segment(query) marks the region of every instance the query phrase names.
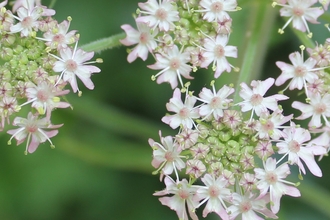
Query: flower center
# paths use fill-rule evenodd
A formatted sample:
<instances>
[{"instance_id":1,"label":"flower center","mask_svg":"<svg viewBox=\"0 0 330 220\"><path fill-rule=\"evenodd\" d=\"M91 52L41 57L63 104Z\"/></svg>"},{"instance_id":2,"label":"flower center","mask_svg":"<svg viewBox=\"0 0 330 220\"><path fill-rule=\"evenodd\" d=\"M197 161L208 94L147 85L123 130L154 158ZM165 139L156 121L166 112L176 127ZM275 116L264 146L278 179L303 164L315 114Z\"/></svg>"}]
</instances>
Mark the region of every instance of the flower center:
<instances>
[{"instance_id":1,"label":"flower center","mask_svg":"<svg viewBox=\"0 0 330 220\"><path fill-rule=\"evenodd\" d=\"M293 140L289 142L288 147L290 151L296 153L300 151L300 145L297 141Z\"/></svg>"},{"instance_id":2,"label":"flower center","mask_svg":"<svg viewBox=\"0 0 330 220\"><path fill-rule=\"evenodd\" d=\"M21 22L21 24L23 28L28 28L32 27L33 19L29 16L25 17Z\"/></svg>"},{"instance_id":3,"label":"flower center","mask_svg":"<svg viewBox=\"0 0 330 220\"><path fill-rule=\"evenodd\" d=\"M183 108L179 111L179 116L183 119L188 118L189 114L189 109L185 107Z\"/></svg>"},{"instance_id":4,"label":"flower center","mask_svg":"<svg viewBox=\"0 0 330 220\"><path fill-rule=\"evenodd\" d=\"M274 125L272 121L268 120L266 123L262 124L263 129L266 131L272 131L274 129Z\"/></svg>"},{"instance_id":5,"label":"flower center","mask_svg":"<svg viewBox=\"0 0 330 220\"><path fill-rule=\"evenodd\" d=\"M77 64L74 60L70 59L68 60L67 60L65 64L66 64L66 69L71 72L75 72L77 68L78 65Z\"/></svg>"},{"instance_id":6,"label":"flower center","mask_svg":"<svg viewBox=\"0 0 330 220\"><path fill-rule=\"evenodd\" d=\"M315 113L319 114L323 114L326 110L327 108L325 104L324 103L321 103L317 104L314 108Z\"/></svg>"},{"instance_id":7,"label":"flower center","mask_svg":"<svg viewBox=\"0 0 330 220\"><path fill-rule=\"evenodd\" d=\"M166 152L164 156L167 162L173 162L174 160L172 152Z\"/></svg>"},{"instance_id":8,"label":"flower center","mask_svg":"<svg viewBox=\"0 0 330 220\"><path fill-rule=\"evenodd\" d=\"M141 44L146 44L148 42L149 38L149 33L145 32L142 32L140 35L139 39Z\"/></svg>"},{"instance_id":9,"label":"flower center","mask_svg":"<svg viewBox=\"0 0 330 220\"><path fill-rule=\"evenodd\" d=\"M39 90L37 93L37 97L39 101L44 102L45 102L49 99L49 95L47 91L43 90Z\"/></svg>"},{"instance_id":10,"label":"flower center","mask_svg":"<svg viewBox=\"0 0 330 220\"><path fill-rule=\"evenodd\" d=\"M225 52L224 48L222 47L224 46L218 45L217 44L214 50L214 53L217 58L220 58L224 56Z\"/></svg>"},{"instance_id":11,"label":"flower center","mask_svg":"<svg viewBox=\"0 0 330 220\"><path fill-rule=\"evenodd\" d=\"M54 42L63 43L65 39L63 35L62 34L58 34L54 36L53 39Z\"/></svg>"},{"instance_id":12,"label":"flower center","mask_svg":"<svg viewBox=\"0 0 330 220\"><path fill-rule=\"evenodd\" d=\"M33 124L34 125L28 125L26 128L26 129L29 133L33 133L37 131L38 129L38 127L37 126Z\"/></svg>"},{"instance_id":13,"label":"flower center","mask_svg":"<svg viewBox=\"0 0 330 220\"><path fill-rule=\"evenodd\" d=\"M180 59L176 58L173 58L170 62L170 67L172 70L176 70L179 69L181 64Z\"/></svg>"},{"instance_id":14,"label":"flower center","mask_svg":"<svg viewBox=\"0 0 330 220\"><path fill-rule=\"evenodd\" d=\"M271 172L267 172L266 175L266 180L269 185L271 185L277 183L277 179L278 179L276 174L270 171Z\"/></svg>"},{"instance_id":15,"label":"flower center","mask_svg":"<svg viewBox=\"0 0 330 220\"><path fill-rule=\"evenodd\" d=\"M209 193L210 197L218 197L219 193L220 195L220 191L219 187L215 186L217 185L213 185L209 187Z\"/></svg>"},{"instance_id":16,"label":"flower center","mask_svg":"<svg viewBox=\"0 0 330 220\"><path fill-rule=\"evenodd\" d=\"M300 17L304 15L304 10L302 8L298 7L294 7L292 10L293 15L298 16L296 17Z\"/></svg>"},{"instance_id":17,"label":"flower center","mask_svg":"<svg viewBox=\"0 0 330 220\"><path fill-rule=\"evenodd\" d=\"M251 211L252 206L250 201L243 201L240 205L240 209L241 213L248 212L250 209Z\"/></svg>"},{"instance_id":18,"label":"flower center","mask_svg":"<svg viewBox=\"0 0 330 220\"><path fill-rule=\"evenodd\" d=\"M261 104L263 100L263 97L259 94L253 94L251 97L250 101L253 106L256 106Z\"/></svg>"},{"instance_id":19,"label":"flower center","mask_svg":"<svg viewBox=\"0 0 330 220\"><path fill-rule=\"evenodd\" d=\"M219 97L215 97L211 99L210 105L212 109L217 109L222 107L221 98Z\"/></svg>"},{"instance_id":20,"label":"flower center","mask_svg":"<svg viewBox=\"0 0 330 220\"><path fill-rule=\"evenodd\" d=\"M307 72L306 68L302 66L299 66L295 68L295 74L297 77L301 77L305 76Z\"/></svg>"},{"instance_id":21,"label":"flower center","mask_svg":"<svg viewBox=\"0 0 330 220\"><path fill-rule=\"evenodd\" d=\"M156 18L162 21L167 19L168 13L167 15L167 11L162 8L161 8L157 10L155 14Z\"/></svg>"},{"instance_id":22,"label":"flower center","mask_svg":"<svg viewBox=\"0 0 330 220\"><path fill-rule=\"evenodd\" d=\"M210 7L212 12L214 13L218 13L222 11L223 9L223 4L220 2L215 2L210 6L212 7Z\"/></svg>"},{"instance_id":23,"label":"flower center","mask_svg":"<svg viewBox=\"0 0 330 220\"><path fill-rule=\"evenodd\" d=\"M181 188L178 192L179 197L184 200L188 199L189 197L189 192L186 190L182 189Z\"/></svg>"}]
</instances>

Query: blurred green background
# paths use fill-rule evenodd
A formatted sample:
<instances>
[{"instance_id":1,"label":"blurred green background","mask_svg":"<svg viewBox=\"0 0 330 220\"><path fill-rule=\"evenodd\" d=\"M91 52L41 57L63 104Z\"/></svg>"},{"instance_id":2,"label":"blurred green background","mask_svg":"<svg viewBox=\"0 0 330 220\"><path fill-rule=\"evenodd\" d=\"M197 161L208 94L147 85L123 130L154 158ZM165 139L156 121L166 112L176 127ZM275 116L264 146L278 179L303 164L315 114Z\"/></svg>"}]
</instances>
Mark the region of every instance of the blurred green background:
<instances>
[{"instance_id":1,"label":"blurred green background","mask_svg":"<svg viewBox=\"0 0 330 220\"><path fill-rule=\"evenodd\" d=\"M158 141L158 130L162 129L164 135L175 134L159 120L166 112L165 104L173 94L168 84L159 85L151 81L150 76L156 73L145 66L155 62L151 59L144 63L139 59L132 64L126 62L126 48L120 47L95 55L104 59L104 64L97 65L103 70L100 74L95 74L92 78L96 87L92 92L80 86L84 94L80 98L75 94L71 94L67 97L74 108L55 111L54 124L65 123L57 137L52 139L57 149L51 150L48 143L40 145L34 154L24 156L24 146L6 145L9 135L1 134L2 151L0 163L0 219L16 220L25 219L115 219L132 220L177 219L175 212L164 206L151 194L156 190L164 189L164 184L159 182L159 177L150 175L153 170L151 166L152 152L147 141L149 137ZM137 8L138 0L92 0L58 0L55 5L57 20L62 21L68 16L73 17L70 30L78 30L80 34L80 45L122 32L120 26L127 23L135 26L132 15ZM278 35L276 30L285 23L278 17L272 29L272 37L266 46L267 53L255 57L256 63L260 60L265 60L261 78L271 76L276 77L281 73L275 65L275 60L288 61L288 54L298 50L300 43L291 31L287 30L285 35ZM282 197L280 219L314 219L325 220L330 218L317 208L321 200L314 192L312 195L301 195L312 200L315 207L298 198ZM246 42L245 32L248 28L248 18L254 13L247 2L259 2L255 0L241 0L243 11L235 13L234 30L230 41L230 45L238 45L238 51ZM325 177L319 178L308 175L302 183L302 187L306 188L324 190L323 199L330 200L324 196L330 193L329 157L325 157L320 164ZM192 85L198 92L203 85L208 85L213 75L205 70L193 74L197 80ZM321 44L330 33L321 26L313 30ZM207 219L219 219L211 213ZM232 73L223 73L228 80ZM240 66L239 60L237 60L235 65ZM43 1L46 5L51 1ZM261 39L264 33L260 33Z\"/></svg>"}]
</instances>

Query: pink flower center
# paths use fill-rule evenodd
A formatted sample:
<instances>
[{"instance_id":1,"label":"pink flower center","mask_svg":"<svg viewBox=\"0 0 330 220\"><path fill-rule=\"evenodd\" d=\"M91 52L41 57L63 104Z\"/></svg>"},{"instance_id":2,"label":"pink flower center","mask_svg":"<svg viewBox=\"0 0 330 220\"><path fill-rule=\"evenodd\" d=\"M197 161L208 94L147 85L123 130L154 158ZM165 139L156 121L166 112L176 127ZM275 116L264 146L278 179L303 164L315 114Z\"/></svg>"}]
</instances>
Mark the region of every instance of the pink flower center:
<instances>
[{"instance_id":1,"label":"pink flower center","mask_svg":"<svg viewBox=\"0 0 330 220\"><path fill-rule=\"evenodd\" d=\"M139 40L141 44L145 44L148 43L149 39L149 33L145 32L142 32L140 35Z\"/></svg>"},{"instance_id":2,"label":"pink flower center","mask_svg":"<svg viewBox=\"0 0 330 220\"><path fill-rule=\"evenodd\" d=\"M320 103L315 106L314 107L314 112L317 114L323 114L326 110L327 108L325 104L324 103Z\"/></svg>"},{"instance_id":3,"label":"pink flower center","mask_svg":"<svg viewBox=\"0 0 330 220\"><path fill-rule=\"evenodd\" d=\"M75 72L77 68L78 65L77 64L74 60L70 59L68 60L67 60L65 64L66 64L65 67L66 65L66 70L70 71L71 72Z\"/></svg>"},{"instance_id":4,"label":"pink flower center","mask_svg":"<svg viewBox=\"0 0 330 220\"><path fill-rule=\"evenodd\" d=\"M176 58L173 58L170 62L170 67L172 70L176 70L180 68L181 63L180 59Z\"/></svg>"},{"instance_id":5,"label":"pink flower center","mask_svg":"<svg viewBox=\"0 0 330 220\"><path fill-rule=\"evenodd\" d=\"M266 173L266 177L265 179L269 185L271 185L277 183L278 178L275 172L274 174L272 171L270 171Z\"/></svg>"},{"instance_id":6,"label":"pink flower center","mask_svg":"<svg viewBox=\"0 0 330 220\"><path fill-rule=\"evenodd\" d=\"M185 107L183 108L179 111L179 116L183 119L190 117L189 116L189 114L190 112L188 108Z\"/></svg>"},{"instance_id":7,"label":"pink flower center","mask_svg":"<svg viewBox=\"0 0 330 220\"><path fill-rule=\"evenodd\" d=\"M253 94L251 97L250 101L253 106L257 106L261 104L263 100L263 97L259 94Z\"/></svg>"},{"instance_id":8,"label":"pink flower center","mask_svg":"<svg viewBox=\"0 0 330 220\"><path fill-rule=\"evenodd\" d=\"M28 16L24 18L21 22L22 27L24 28L28 28L32 27L33 21L33 19L29 16Z\"/></svg>"},{"instance_id":9,"label":"pink flower center","mask_svg":"<svg viewBox=\"0 0 330 220\"><path fill-rule=\"evenodd\" d=\"M47 91L43 90L39 90L37 93L37 97L39 101L44 102L46 102L49 98L49 93Z\"/></svg>"},{"instance_id":10,"label":"pink flower center","mask_svg":"<svg viewBox=\"0 0 330 220\"><path fill-rule=\"evenodd\" d=\"M174 158L172 152L166 152L164 156L167 162L173 162L174 160Z\"/></svg>"},{"instance_id":11,"label":"pink flower center","mask_svg":"<svg viewBox=\"0 0 330 220\"><path fill-rule=\"evenodd\" d=\"M225 52L224 48L222 47L224 46L218 45L217 44L214 50L214 53L217 58L220 58L224 56Z\"/></svg>"},{"instance_id":12,"label":"pink flower center","mask_svg":"<svg viewBox=\"0 0 330 220\"><path fill-rule=\"evenodd\" d=\"M221 103L222 105L221 98L219 97L215 97L211 99L210 105L212 109L218 109L222 107Z\"/></svg>"},{"instance_id":13,"label":"pink flower center","mask_svg":"<svg viewBox=\"0 0 330 220\"><path fill-rule=\"evenodd\" d=\"M272 121L268 120L265 124L262 125L264 126L262 126L265 131L272 131L274 129L274 125Z\"/></svg>"},{"instance_id":14,"label":"pink flower center","mask_svg":"<svg viewBox=\"0 0 330 220\"><path fill-rule=\"evenodd\" d=\"M161 8L157 10L155 14L156 18L159 20L163 21L167 19L168 15L167 11L162 8Z\"/></svg>"},{"instance_id":15,"label":"pink flower center","mask_svg":"<svg viewBox=\"0 0 330 220\"><path fill-rule=\"evenodd\" d=\"M213 13L218 13L222 11L223 9L223 4L220 2L214 2L211 6L210 8Z\"/></svg>"},{"instance_id":16,"label":"pink flower center","mask_svg":"<svg viewBox=\"0 0 330 220\"><path fill-rule=\"evenodd\" d=\"M182 189L181 188L178 192L179 197L184 200L188 199L189 197L189 192L186 190Z\"/></svg>"},{"instance_id":17,"label":"pink flower center","mask_svg":"<svg viewBox=\"0 0 330 220\"><path fill-rule=\"evenodd\" d=\"M293 7L292 11L293 15L298 16L296 17L300 17L304 15L304 10L301 8L297 6L295 7Z\"/></svg>"},{"instance_id":18,"label":"pink flower center","mask_svg":"<svg viewBox=\"0 0 330 220\"><path fill-rule=\"evenodd\" d=\"M53 37L53 41L59 43L63 43L65 39L63 35L62 34L58 34Z\"/></svg>"},{"instance_id":19,"label":"pink flower center","mask_svg":"<svg viewBox=\"0 0 330 220\"><path fill-rule=\"evenodd\" d=\"M215 186L217 185L213 185L209 187L209 193L210 197L218 197L220 193L220 191L219 187Z\"/></svg>"},{"instance_id":20,"label":"pink flower center","mask_svg":"<svg viewBox=\"0 0 330 220\"><path fill-rule=\"evenodd\" d=\"M296 153L300 151L300 145L297 141L293 140L289 142L288 147L290 151Z\"/></svg>"},{"instance_id":21,"label":"pink flower center","mask_svg":"<svg viewBox=\"0 0 330 220\"><path fill-rule=\"evenodd\" d=\"M240 205L240 211L241 213L248 212L250 209L251 211L252 206L250 201L243 201Z\"/></svg>"},{"instance_id":22,"label":"pink flower center","mask_svg":"<svg viewBox=\"0 0 330 220\"><path fill-rule=\"evenodd\" d=\"M37 126L33 124L34 125L30 125L26 126L26 130L30 133L33 133L37 131L38 129L38 127Z\"/></svg>"},{"instance_id":23,"label":"pink flower center","mask_svg":"<svg viewBox=\"0 0 330 220\"><path fill-rule=\"evenodd\" d=\"M305 67L303 66L299 66L295 68L295 76L300 77L302 77L306 75L307 71Z\"/></svg>"}]
</instances>

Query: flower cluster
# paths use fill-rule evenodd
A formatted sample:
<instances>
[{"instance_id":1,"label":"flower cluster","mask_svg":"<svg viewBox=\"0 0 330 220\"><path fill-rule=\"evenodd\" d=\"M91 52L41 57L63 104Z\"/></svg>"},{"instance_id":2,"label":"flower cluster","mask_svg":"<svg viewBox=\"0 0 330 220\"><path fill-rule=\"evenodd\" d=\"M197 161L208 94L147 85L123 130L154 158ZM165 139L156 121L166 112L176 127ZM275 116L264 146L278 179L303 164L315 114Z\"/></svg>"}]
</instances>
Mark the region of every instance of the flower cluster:
<instances>
[{"instance_id":1,"label":"flower cluster","mask_svg":"<svg viewBox=\"0 0 330 220\"><path fill-rule=\"evenodd\" d=\"M89 61L93 56L95 52L86 52L77 48L79 36L75 31L69 31L71 18L59 23L52 17L55 13L54 9L49 9L36 0L16 0L11 10L7 10L7 1L0 2L0 57L1 61L0 72L1 83L0 84L0 110L1 120L0 129L5 130L9 124L11 124L12 117L16 116L12 122L13 125L20 127L16 129L6 130L8 134L12 135L7 144L11 144L11 141L14 137L19 145L26 140L26 148L25 153L33 153L37 148L39 144L48 141L53 148L55 146L50 139L58 133L57 129L63 125L52 125L51 120L52 111L57 108L66 108L71 107L69 103L63 100L63 96L68 94L71 91L65 87L69 83L73 91L81 95L77 83L77 77L91 90L94 86L90 78L92 74L100 72L99 68L89 64L102 61Z\"/></svg>"},{"instance_id":2,"label":"flower cluster","mask_svg":"<svg viewBox=\"0 0 330 220\"><path fill-rule=\"evenodd\" d=\"M121 41L124 45L129 46L137 44L129 54L127 60L131 63L139 57L145 61L150 53L155 57L156 63L147 67L156 70L161 70L151 78L159 83L168 82L173 89L177 87L179 82L181 87L184 87L183 77L187 79L193 79L190 72L195 71L199 68L208 68L211 64L211 68L215 71L214 75L216 79L225 71L229 72L233 69L238 71L238 68L234 67L228 62L227 57L237 58L237 47L228 45L232 20L228 13L235 11L240 10L235 0L208 0L194 1L150 0L145 3L139 3L138 15L135 20L137 24L137 30L126 24L121 27L126 33L127 37Z\"/></svg>"},{"instance_id":3,"label":"flower cluster","mask_svg":"<svg viewBox=\"0 0 330 220\"><path fill-rule=\"evenodd\" d=\"M306 169L317 177L322 177L322 172L315 160L315 156L326 156L330 148L330 128L329 124L330 110L330 83L328 71L330 60L330 39L314 48L308 48L309 57L306 61L303 54L306 47L301 46L301 52L295 52L289 55L292 64L279 61L275 63L282 72L277 78L268 78L264 80L253 80L249 85L244 82L240 84L240 89L236 92L232 85L224 85L217 90L212 80L211 89L203 87L197 96L189 88L189 83L184 83L182 78L192 79L191 72L201 68L207 68L211 64L216 79L225 71L238 70L227 61L227 57L237 58L237 47L227 45L230 36L232 21L230 13L239 10L236 0L158 0L149 0L145 3L140 3L136 20L138 31L128 25L122 26L128 36L120 42L127 46L138 45L128 53L128 61L133 62L138 56L145 61L150 53L156 58L156 63L147 67L161 72L151 77L159 83L169 82L173 90L173 96L165 106L170 113L163 117L162 121L173 129L180 128L175 136L163 136L159 131L160 141L149 139L149 144L153 150L152 166L157 170L153 174L160 174L160 180L165 182L166 188L155 193L161 203L175 211L180 219L198 219L195 210L203 206L203 218L213 211L222 219L249 219L277 218L282 196L300 197L299 182L291 182L287 180L293 167L297 167L300 180L307 173ZM316 23L316 19L325 11L321 8L313 6L317 0L277 0L273 4L281 7L280 12L281 16L290 18L279 32L284 33L283 29L291 22L295 28L312 37L307 22ZM306 96L305 103L297 101L283 94L287 89L292 90L296 89ZM285 100L292 102L292 107L302 112L300 116L295 118L278 103ZM288 86L278 94L268 94L269 88L286 84ZM299 120L310 119L306 128L299 124ZM237 92L241 100L234 100L231 96ZM328 7L329 1L320 1L324 8ZM180 82L181 89L177 88Z\"/></svg>"}]
</instances>

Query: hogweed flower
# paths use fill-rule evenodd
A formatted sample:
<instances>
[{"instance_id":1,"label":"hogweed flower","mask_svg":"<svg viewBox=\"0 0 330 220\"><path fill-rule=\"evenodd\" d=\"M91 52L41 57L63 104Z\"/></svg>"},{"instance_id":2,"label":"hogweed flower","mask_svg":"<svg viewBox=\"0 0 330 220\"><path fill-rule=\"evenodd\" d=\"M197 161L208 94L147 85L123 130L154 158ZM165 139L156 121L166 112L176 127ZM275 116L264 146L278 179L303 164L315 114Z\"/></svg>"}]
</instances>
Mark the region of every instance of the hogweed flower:
<instances>
[{"instance_id":1,"label":"hogweed flower","mask_svg":"<svg viewBox=\"0 0 330 220\"><path fill-rule=\"evenodd\" d=\"M76 76L82 81L87 88L91 90L94 89L94 85L90 78L92 73L97 73L101 71L98 67L91 65L87 65L89 64L99 62L97 61L88 61L94 56L94 52L86 52L80 49L77 49L77 41L74 48L75 49L68 48L64 48L60 50L60 57L50 54L58 59L54 64L53 69L55 72L59 72L61 73L57 83L62 79L66 82L69 82L74 92L80 91L77 83Z\"/></svg>"},{"instance_id":2,"label":"hogweed flower","mask_svg":"<svg viewBox=\"0 0 330 220\"><path fill-rule=\"evenodd\" d=\"M271 205L271 209L274 214L278 213L280 206L280 200L283 195L289 195L295 197L299 197L300 193L298 189L293 186L296 184L289 182L284 179L290 174L289 166L285 163L277 167L276 159L272 158L268 158L264 164L264 169L260 168L255 168L256 178L260 180L257 182L257 186L260 191L260 195L266 195L269 189Z\"/></svg>"},{"instance_id":3,"label":"hogweed flower","mask_svg":"<svg viewBox=\"0 0 330 220\"><path fill-rule=\"evenodd\" d=\"M179 20L178 12L175 7L172 3L171 0L159 0L159 3L155 0L148 0L148 2L144 3L139 3L139 7L144 10L139 12L147 15L145 16L141 16L136 19L137 22L141 22L147 24L152 28L154 29L158 26L160 30L167 31L174 28L175 26L174 22Z\"/></svg>"},{"instance_id":4,"label":"hogweed flower","mask_svg":"<svg viewBox=\"0 0 330 220\"><path fill-rule=\"evenodd\" d=\"M17 141L17 146L23 142L27 139L25 154L32 153L36 150L40 143L48 141L53 149L55 147L50 139L55 136L58 132L57 128L61 127L64 124L58 125L52 125L47 118L41 118L37 115L33 115L30 111L27 118L16 117L13 122L13 125L21 127L16 129L6 131L7 133L13 135L8 142L8 144L11 144L11 141L14 137Z\"/></svg>"},{"instance_id":5,"label":"hogweed flower","mask_svg":"<svg viewBox=\"0 0 330 220\"><path fill-rule=\"evenodd\" d=\"M284 33L284 29L292 22L293 23L293 27L303 32L307 31L308 35L308 37L312 38L312 33L310 32L309 27L307 23L307 21L311 23L317 24L317 18L324 13L324 10L319 8L320 7L310 7L312 6L318 1L316 0L287 0L287 4L279 4L276 2L273 3L273 7L274 6L278 5L282 7L280 11L280 15L284 17L290 17L288 21L285 24L278 32L282 35Z\"/></svg>"},{"instance_id":6,"label":"hogweed flower","mask_svg":"<svg viewBox=\"0 0 330 220\"><path fill-rule=\"evenodd\" d=\"M136 60L137 56L138 57L145 61L147 59L149 51L151 53L153 52L152 51L156 49L157 45L157 44L154 38L158 33L158 30L152 30L147 24L141 23L136 23L137 25L138 30L136 30L130 25L122 25L121 28L125 31L127 36L126 38L121 40L120 42L126 46L129 46L137 44L137 45L129 54L126 60L130 63Z\"/></svg>"},{"instance_id":7,"label":"hogweed flower","mask_svg":"<svg viewBox=\"0 0 330 220\"><path fill-rule=\"evenodd\" d=\"M282 196L286 195L294 197L300 197L299 184L287 181L293 166L298 167L300 180L306 174L305 165L314 176L321 176L322 172L315 160L315 156L323 157L329 152L330 134L328 120L328 109L329 83L328 68L330 61L330 39L314 48L307 48L310 57L305 60L303 54L304 46L301 47L301 53L296 52L289 55L292 65L279 61L275 63L282 72L277 78L268 78L264 80L252 80L250 85L243 81L238 89L234 89L232 84L222 86L217 90L212 79L211 88L204 87L198 92L191 90L183 80L193 80L199 68L207 68L211 65L215 79L220 77L224 71L239 70L227 61L228 57L237 58L237 47L227 45L232 34L231 29L234 22L229 13L240 10L235 0L169 1L164 0L158 2L149 0L145 3L140 3L136 20L138 27L136 31L129 25L122 26L127 36L121 42L126 46L137 45L128 55L128 62L134 61L138 57L145 60L150 52L157 62L147 67L161 71L151 77L159 83L168 82L173 90L173 96L165 106L170 113L163 117L162 122L179 131L173 136L160 137L160 143L149 138L149 144L153 149L153 157L152 164L156 170L153 174L160 174L160 180L164 181L166 188L153 194L160 197L160 202L175 211L180 219L198 219L194 211L205 206L202 214L204 218L213 211L222 219L252 219L277 218ZM313 7L317 0L275 0L272 6L281 5L280 14L289 19L280 32L292 22L294 27L312 36L307 22L316 23L317 18L324 12L321 8ZM297 101L279 91L278 94L269 94L278 86L282 86L287 80L291 80L286 88L301 90L300 95L306 96L306 104ZM281 101L292 102L291 106L301 111L301 116L287 115L288 109L281 106ZM303 128L303 124L298 124L299 120L312 117L308 128ZM322 6L327 7L328 1L321 1ZM171 176L176 176L174 181Z\"/></svg>"},{"instance_id":8,"label":"hogweed flower","mask_svg":"<svg viewBox=\"0 0 330 220\"><path fill-rule=\"evenodd\" d=\"M75 30L69 32L70 16L67 21L59 23L51 17L56 13L54 9L48 9L37 0L19 0L14 3L13 11L7 10L7 1L1 2L0 18L0 33L1 37L0 44L0 57L1 61L0 72L1 83L0 84L0 105L1 129L12 135L9 142L15 137L18 145L25 141L27 142L26 148L25 152L33 153L37 148L39 144L47 141L54 146L50 139L59 133L57 129L63 125L51 125L52 112L58 108L66 108L71 106L70 104L61 100L63 96L69 94L70 90L66 88L68 81L75 92L79 89L75 78L77 75L89 89L93 89L93 84L90 78L92 73L101 71L98 67L86 64L96 63L94 61L88 62L94 54L93 52L85 52L77 48L79 36ZM11 120L14 116L13 125L21 128L8 130L6 123L10 124ZM24 112L29 112L27 118L21 117ZM61 70L61 64L64 66ZM60 59L58 62L56 58Z\"/></svg>"}]
</instances>

